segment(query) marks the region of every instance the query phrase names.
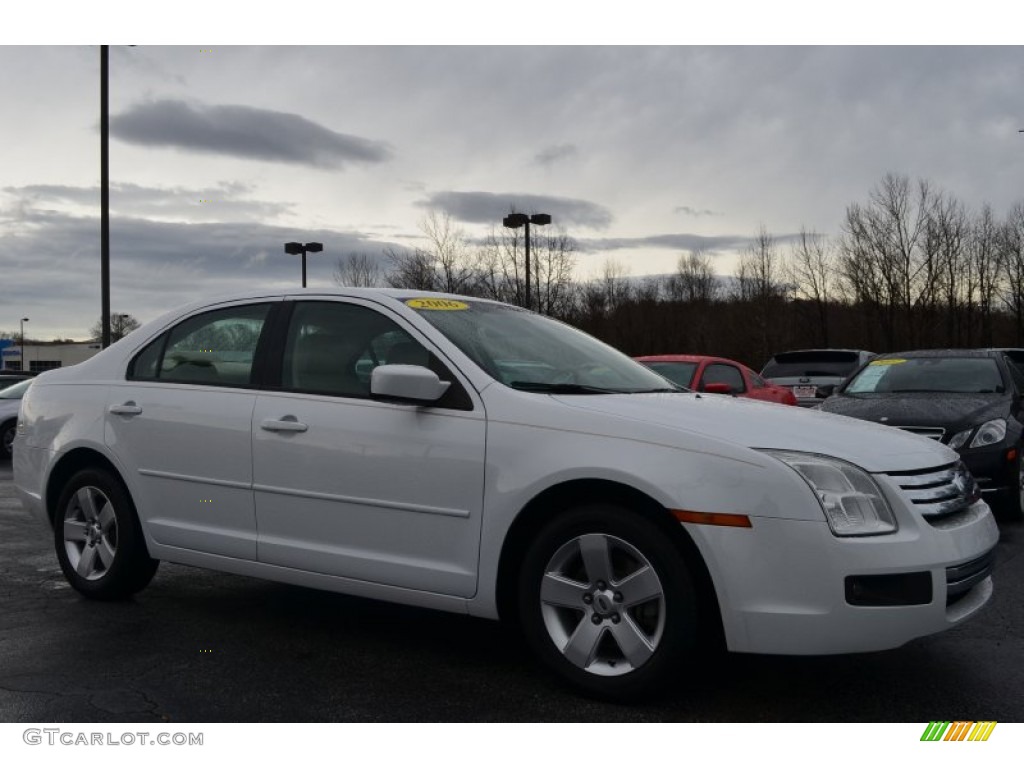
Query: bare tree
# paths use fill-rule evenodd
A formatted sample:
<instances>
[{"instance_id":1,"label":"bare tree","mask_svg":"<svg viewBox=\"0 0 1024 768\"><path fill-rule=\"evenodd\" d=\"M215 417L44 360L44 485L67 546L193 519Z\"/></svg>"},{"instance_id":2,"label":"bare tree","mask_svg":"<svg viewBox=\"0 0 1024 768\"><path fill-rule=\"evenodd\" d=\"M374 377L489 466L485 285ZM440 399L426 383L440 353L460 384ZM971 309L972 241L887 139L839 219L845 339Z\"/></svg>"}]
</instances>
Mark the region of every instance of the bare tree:
<instances>
[{"instance_id":1,"label":"bare tree","mask_svg":"<svg viewBox=\"0 0 1024 768\"><path fill-rule=\"evenodd\" d=\"M993 314L1000 281L1001 266L1000 262L1001 252L999 245L1000 228L994 217L990 206L985 204L975 219L971 228L968 251L970 267L976 287L977 304L980 317L980 343L990 346L994 344L993 327Z\"/></svg>"},{"instance_id":2,"label":"bare tree","mask_svg":"<svg viewBox=\"0 0 1024 768\"><path fill-rule=\"evenodd\" d=\"M438 290L439 282L434 266L432 257L426 252L419 249L409 250L390 248L385 248L384 255L390 266L385 275L385 282L390 287L429 291Z\"/></svg>"},{"instance_id":3,"label":"bare tree","mask_svg":"<svg viewBox=\"0 0 1024 768\"><path fill-rule=\"evenodd\" d=\"M889 173L871 192L866 206L854 204L847 208L840 247L840 271L857 298L878 306L880 311L874 314L882 328L885 345L893 349L901 343L919 344L920 319L914 309L929 301L935 289L935 259L930 260L923 243L928 223L933 194L927 182L921 180L913 190L908 178Z\"/></svg>"},{"instance_id":4,"label":"bare tree","mask_svg":"<svg viewBox=\"0 0 1024 768\"><path fill-rule=\"evenodd\" d=\"M556 229L550 233L546 231L533 235L532 266L534 287L532 291L537 311L543 314L557 316L566 316L571 309L571 304L574 299L573 290L573 274L576 262L577 243L563 229Z\"/></svg>"},{"instance_id":5,"label":"bare tree","mask_svg":"<svg viewBox=\"0 0 1024 768\"><path fill-rule=\"evenodd\" d=\"M669 297L675 301L706 304L714 300L718 293L718 281L710 258L703 250L697 249L680 256L677 265L676 273L668 278L666 289Z\"/></svg>"},{"instance_id":6,"label":"bare tree","mask_svg":"<svg viewBox=\"0 0 1024 768\"><path fill-rule=\"evenodd\" d=\"M429 244L425 251L427 256L431 259L437 278L437 289L449 293L470 293L476 279L475 259L466 239L464 231L458 227L449 213L431 210L421 222L420 226Z\"/></svg>"},{"instance_id":7,"label":"bare tree","mask_svg":"<svg viewBox=\"0 0 1024 768\"><path fill-rule=\"evenodd\" d=\"M1013 206L1001 230L999 241L1000 261L1004 282L1002 298L1013 317L1017 345L1024 343L1024 203L1018 203Z\"/></svg>"},{"instance_id":8,"label":"bare tree","mask_svg":"<svg viewBox=\"0 0 1024 768\"><path fill-rule=\"evenodd\" d=\"M378 259L365 252L352 252L338 258L333 278L334 282L339 286L352 287L376 287L382 284L384 277L383 271Z\"/></svg>"},{"instance_id":9,"label":"bare tree","mask_svg":"<svg viewBox=\"0 0 1024 768\"><path fill-rule=\"evenodd\" d=\"M783 270L787 281L792 284L796 296L809 302L813 306L821 345L825 347L829 346L829 308L836 295L836 260L835 253L824 236L801 227L798 238L791 248L790 257Z\"/></svg>"},{"instance_id":10,"label":"bare tree","mask_svg":"<svg viewBox=\"0 0 1024 768\"><path fill-rule=\"evenodd\" d=\"M133 315L122 313L111 313L110 318L111 343L116 342L141 326L141 324ZM97 340L102 339L102 317L89 329L90 339Z\"/></svg>"}]
</instances>

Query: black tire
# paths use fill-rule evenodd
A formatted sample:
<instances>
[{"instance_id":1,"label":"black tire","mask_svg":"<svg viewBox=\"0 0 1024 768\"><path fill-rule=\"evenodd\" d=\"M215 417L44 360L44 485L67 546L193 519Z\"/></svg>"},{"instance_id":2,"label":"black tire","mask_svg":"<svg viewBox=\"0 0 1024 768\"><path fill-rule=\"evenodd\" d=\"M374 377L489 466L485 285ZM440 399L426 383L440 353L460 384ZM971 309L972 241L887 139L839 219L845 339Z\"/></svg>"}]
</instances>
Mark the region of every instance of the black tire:
<instances>
[{"instance_id":1,"label":"black tire","mask_svg":"<svg viewBox=\"0 0 1024 768\"><path fill-rule=\"evenodd\" d=\"M16 432L17 419L3 423L0 427L0 460L11 460L13 456L13 442Z\"/></svg>"},{"instance_id":2,"label":"black tire","mask_svg":"<svg viewBox=\"0 0 1024 768\"><path fill-rule=\"evenodd\" d=\"M60 493L54 517L54 542L58 561L70 585L87 598L102 600L124 599L145 587L156 572L158 561L150 558L131 498L121 481L106 470L95 468L80 471L71 477Z\"/></svg>"},{"instance_id":3,"label":"black tire","mask_svg":"<svg viewBox=\"0 0 1024 768\"><path fill-rule=\"evenodd\" d=\"M527 550L520 573L518 598L519 618L527 642L542 661L582 692L604 699L629 701L653 695L674 680L698 640L698 610L693 578L677 546L659 526L638 513L610 504L592 504L578 507L558 516L539 532ZM600 568L588 569L581 551L586 546L595 562L610 562L611 576L604 585L587 570L600 574ZM652 569L662 596L634 602L655 588L646 567ZM603 546L609 554L605 560L599 554ZM628 654L620 637L633 649Z\"/></svg>"}]
</instances>

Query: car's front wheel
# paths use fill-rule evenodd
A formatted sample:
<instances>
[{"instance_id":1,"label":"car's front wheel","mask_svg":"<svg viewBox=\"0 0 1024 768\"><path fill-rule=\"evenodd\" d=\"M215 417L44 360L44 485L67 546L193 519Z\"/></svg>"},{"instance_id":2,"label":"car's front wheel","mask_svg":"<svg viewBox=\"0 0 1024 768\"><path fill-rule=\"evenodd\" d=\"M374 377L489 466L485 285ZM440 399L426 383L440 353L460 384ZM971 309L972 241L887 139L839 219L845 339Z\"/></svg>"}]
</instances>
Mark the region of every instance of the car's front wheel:
<instances>
[{"instance_id":1,"label":"car's front wheel","mask_svg":"<svg viewBox=\"0 0 1024 768\"><path fill-rule=\"evenodd\" d=\"M131 498L119 479L103 469L88 469L76 473L65 486L58 500L54 528L55 549L61 568L72 587L85 596L96 599L118 599L128 597L146 586L156 571L159 562L149 557Z\"/></svg>"},{"instance_id":2,"label":"car's front wheel","mask_svg":"<svg viewBox=\"0 0 1024 768\"><path fill-rule=\"evenodd\" d=\"M528 643L548 665L580 689L599 697L628 700L644 696L669 683L697 640L697 605L691 576L678 549L661 528L637 513L614 505L596 504L578 507L558 517L541 530L526 553L520 579L519 604L520 618Z\"/></svg>"}]
</instances>

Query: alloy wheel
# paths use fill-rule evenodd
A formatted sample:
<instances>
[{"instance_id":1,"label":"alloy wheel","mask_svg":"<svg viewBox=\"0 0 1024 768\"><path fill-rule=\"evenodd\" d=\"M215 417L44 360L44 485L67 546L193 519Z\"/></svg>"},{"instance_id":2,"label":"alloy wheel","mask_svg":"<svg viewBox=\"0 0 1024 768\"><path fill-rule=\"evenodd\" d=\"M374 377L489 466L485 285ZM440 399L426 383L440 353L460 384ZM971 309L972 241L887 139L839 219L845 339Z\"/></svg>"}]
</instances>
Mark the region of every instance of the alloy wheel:
<instances>
[{"instance_id":1,"label":"alloy wheel","mask_svg":"<svg viewBox=\"0 0 1024 768\"><path fill-rule=\"evenodd\" d=\"M118 527L113 505L105 493L94 486L83 486L70 499L66 507L63 522L63 533L64 545L70 566L83 579L94 581L103 577L108 571L116 557L118 540Z\"/></svg>"},{"instance_id":2,"label":"alloy wheel","mask_svg":"<svg viewBox=\"0 0 1024 768\"><path fill-rule=\"evenodd\" d=\"M562 545L549 560L541 581L540 604L544 625L552 642L568 661L589 673L602 676L624 675L640 667L652 657L661 639L665 625L665 598L662 583L651 564L637 548L620 538L602 533L588 533L574 538Z\"/></svg>"}]
</instances>

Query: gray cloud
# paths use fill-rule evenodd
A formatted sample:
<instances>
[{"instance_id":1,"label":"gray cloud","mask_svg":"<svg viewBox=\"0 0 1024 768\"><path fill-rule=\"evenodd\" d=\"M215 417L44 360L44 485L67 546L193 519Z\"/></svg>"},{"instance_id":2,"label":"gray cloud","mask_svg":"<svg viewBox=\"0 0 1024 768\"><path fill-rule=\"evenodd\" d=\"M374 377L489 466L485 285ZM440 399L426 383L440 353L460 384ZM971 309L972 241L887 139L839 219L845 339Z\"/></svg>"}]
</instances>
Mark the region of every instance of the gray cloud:
<instances>
[{"instance_id":1,"label":"gray cloud","mask_svg":"<svg viewBox=\"0 0 1024 768\"><path fill-rule=\"evenodd\" d=\"M540 165L549 166L556 162L568 159L578 154L578 148L573 144L559 144L551 146L545 148L534 156L534 162Z\"/></svg>"},{"instance_id":2,"label":"gray cloud","mask_svg":"<svg viewBox=\"0 0 1024 768\"><path fill-rule=\"evenodd\" d=\"M293 208L292 204L245 199L256 190L254 186L236 182L222 182L216 185L200 188L166 187L150 187L127 183L110 184L112 213L161 218L172 218L238 220L264 220L291 213ZM99 206L100 194L99 187L83 187L63 185L28 185L20 187L4 187L2 191L12 198L26 202L37 208L41 205L76 206L95 208Z\"/></svg>"},{"instance_id":3,"label":"gray cloud","mask_svg":"<svg viewBox=\"0 0 1024 768\"><path fill-rule=\"evenodd\" d=\"M708 209L701 209L688 206L677 206L672 210L676 213L681 213L685 215L696 217L711 216L720 216L725 215L721 212L719 212Z\"/></svg>"},{"instance_id":4,"label":"gray cloud","mask_svg":"<svg viewBox=\"0 0 1024 768\"><path fill-rule=\"evenodd\" d=\"M251 287L300 285L300 260L283 252L283 243L293 240L315 240L324 243L324 253L309 256L308 267L311 286L330 284L337 258L354 250L383 261L382 253L391 243L376 240L360 232L310 228L296 229L250 222L167 222L120 216L111 221L111 300L114 311L131 313L144 322L177 305L205 296ZM62 212L20 206L17 229L5 237L5 294L16 298L18 310L33 318L33 329L42 339L58 333L82 337L99 314L99 218L78 216ZM10 211L0 210L0 220Z\"/></svg>"},{"instance_id":5,"label":"gray cloud","mask_svg":"<svg viewBox=\"0 0 1024 768\"><path fill-rule=\"evenodd\" d=\"M707 236L685 233L676 233L634 238L600 238L580 239L576 240L582 250L599 252L632 248L668 248L676 250L701 250L712 251L741 249L754 241L752 237L732 235L714 236Z\"/></svg>"},{"instance_id":6,"label":"gray cloud","mask_svg":"<svg viewBox=\"0 0 1024 768\"><path fill-rule=\"evenodd\" d=\"M471 223L497 223L513 209L527 213L542 212L551 214L554 224L575 225L597 229L607 228L612 220L612 215L605 207L585 200L550 196L516 193L506 193L441 191L430 195L427 199L416 202L418 206L443 210L458 220Z\"/></svg>"},{"instance_id":7,"label":"gray cloud","mask_svg":"<svg viewBox=\"0 0 1024 768\"><path fill-rule=\"evenodd\" d=\"M238 105L207 105L176 100L161 100L136 104L110 120L111 135L130 143L150 146L171 147L184 150L316 167L340 168L350 163L380 163L390 158L391 152L385 143L333 131L296 114Z\"/></svg>"}]
</instances>

